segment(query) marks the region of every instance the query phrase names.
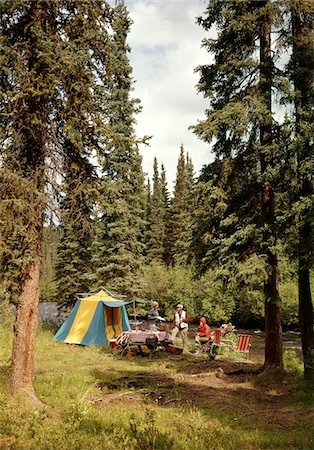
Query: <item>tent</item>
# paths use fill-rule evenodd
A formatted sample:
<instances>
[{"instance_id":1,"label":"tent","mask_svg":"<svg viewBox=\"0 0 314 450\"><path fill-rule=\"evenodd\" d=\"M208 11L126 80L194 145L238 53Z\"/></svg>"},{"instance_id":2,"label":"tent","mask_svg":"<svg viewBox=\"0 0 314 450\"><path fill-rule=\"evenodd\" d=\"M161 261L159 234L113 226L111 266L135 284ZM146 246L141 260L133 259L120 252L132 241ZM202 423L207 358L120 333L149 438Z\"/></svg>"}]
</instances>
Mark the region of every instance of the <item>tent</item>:
<instances>
[{"instance_id":1,"label":"tent","mask_svg":"<svg viewBox=\"0 0 314 450\"><path fill-rule=\"evenodd\" d=\"M95 294L77 300L71 312L53 338L54 341L63 342L71 344L90 345L98 345L107 344L110 339L114 339L124 331L130 331L130 326L125 306L131 302L125 302L114 298L103 290Z\"/></svg>"}]
</instances>

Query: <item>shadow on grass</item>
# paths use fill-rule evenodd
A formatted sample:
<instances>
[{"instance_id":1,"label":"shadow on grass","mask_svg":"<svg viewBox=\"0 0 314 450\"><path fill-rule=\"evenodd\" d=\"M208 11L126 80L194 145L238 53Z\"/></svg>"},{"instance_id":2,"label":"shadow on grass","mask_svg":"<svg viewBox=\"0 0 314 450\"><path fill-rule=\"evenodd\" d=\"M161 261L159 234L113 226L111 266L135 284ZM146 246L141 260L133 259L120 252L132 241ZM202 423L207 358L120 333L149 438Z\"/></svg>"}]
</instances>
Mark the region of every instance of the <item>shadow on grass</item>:
<instances>
[{"instance_id":1,"label":"shadow on grass","mask_svg":"<svg viewBox=\"0 0 314 450\"><path fill-rule=\"evenodd\" d=\"M197 408L208 416L219 419L233 426L236 421L238 428L240 419L243 426L263 432L268 432L270 427L286 430L294 430L301 433L307 426L310 431L314 418L314 409L295 403L292 386L284 379L268 381L245 371L257 369L258 365L253 363L237 362L220 360L210 361L204 358L196 358L191 355L184 355L156 361L154 365L149 361L142 359L138 368L139 361L133 362L122 369L110 374L100 371L92 371L99 393L97 400L98 407L109 403L119 403L126 406L129 404L134 406L134 402L149 404L163 408L168 407ZM243 368L243 373L228 376L228 372L233 372Z\"/></svg>"}]
</instances>

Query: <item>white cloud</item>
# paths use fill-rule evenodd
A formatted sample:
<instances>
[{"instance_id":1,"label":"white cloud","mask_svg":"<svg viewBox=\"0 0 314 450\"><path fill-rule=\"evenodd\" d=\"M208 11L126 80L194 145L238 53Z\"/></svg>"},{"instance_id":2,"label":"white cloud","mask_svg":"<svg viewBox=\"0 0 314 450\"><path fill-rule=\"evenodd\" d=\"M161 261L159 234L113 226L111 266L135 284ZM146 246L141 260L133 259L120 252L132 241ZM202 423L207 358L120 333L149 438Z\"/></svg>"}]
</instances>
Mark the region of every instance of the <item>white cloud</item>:
<instances>
[{"instance_id":1,"label":"white cloud","mask_svg":"<svg viewBox=\"0 0 314 450\"><path fill-rule=\"evenodd\" d=\"M201 94L197 94L196 85L200 76L193 71L198 65L210 62L210 55L201 46L202 40L205 36L205 32L196 22L196 17L202 14L207 7L203 1L185 2L180 0L168 2L126 1L131 17L134 22L128 39L131 49L130 61L133 67L133 76L136 81L135 85L134 96L141 100L143 110L137 117L137 132L139 136L148 135L153 135L150 146L142 149L144 171L150 175L152 174L153 160L156 155L159 164L165 165L169 187L172 190L181 143L192 159L196 172L205 164L212 160L209 146L198 139L188 128L204 117L204 111L208 105Z\"/></svg>"}]
</instances>

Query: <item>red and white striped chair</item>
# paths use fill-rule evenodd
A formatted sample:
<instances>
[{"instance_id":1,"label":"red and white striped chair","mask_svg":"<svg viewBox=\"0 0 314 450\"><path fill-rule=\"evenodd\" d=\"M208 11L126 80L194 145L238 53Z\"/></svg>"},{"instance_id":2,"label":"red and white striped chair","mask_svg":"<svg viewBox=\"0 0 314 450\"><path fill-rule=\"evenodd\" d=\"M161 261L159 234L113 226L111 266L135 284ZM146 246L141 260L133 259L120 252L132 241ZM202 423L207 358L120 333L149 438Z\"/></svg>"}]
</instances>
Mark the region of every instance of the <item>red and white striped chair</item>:
<instances>
[{"instance_id":1,"label":"red and white striped chair","mask_svg":"<svg viewBox=\"0 0 314 450\"><path fill-rule=\"evenodd\" d=\"M251 346L251 342L252 338L250 335L246 335L242 334L238 336L237 345L234 349L237 352L246 354L247 358L248 360L249 358L249 354Z\"/></svg>"}]
</instances>

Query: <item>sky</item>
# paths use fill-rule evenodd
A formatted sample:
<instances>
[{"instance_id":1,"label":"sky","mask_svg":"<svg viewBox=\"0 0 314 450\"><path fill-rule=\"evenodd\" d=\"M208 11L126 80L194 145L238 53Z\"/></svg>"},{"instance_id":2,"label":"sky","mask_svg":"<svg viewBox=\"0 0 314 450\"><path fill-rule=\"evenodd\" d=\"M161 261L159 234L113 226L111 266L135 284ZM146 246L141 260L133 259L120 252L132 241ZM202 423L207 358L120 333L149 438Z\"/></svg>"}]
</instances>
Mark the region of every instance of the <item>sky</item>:
<instances>
[{"instance_id":1,"label":"sky","mask_svg":"<svg viewBox=\"0 0 314 450\"><path fill-rule=\"evenodd\" d=\"M154 156L158 159L159 166L164 163L170 193L173 189L176 175L176 170L181 144L192 159L196 175L202 166L213 160L209 145L201 141L187 128L205 117L205 110L208 105L201 94L197 93L196 85L199 79L199 75L193 71L197 66L211 62L211 57L201 46L202 40L206 35L204 30L196 22L196 18L205 11L207 2L200 0L183 1L175 0L168 1L148 0L125 0L133 23L128 39L131 48L130 61L133 68L134 88L133 97L140 98L143 110L136 117L137 122L136 131L139 138L145 135L153 136L150 142L150 146L141 148L144 172L152 177Z\"/></svg>"}]
</instances>

